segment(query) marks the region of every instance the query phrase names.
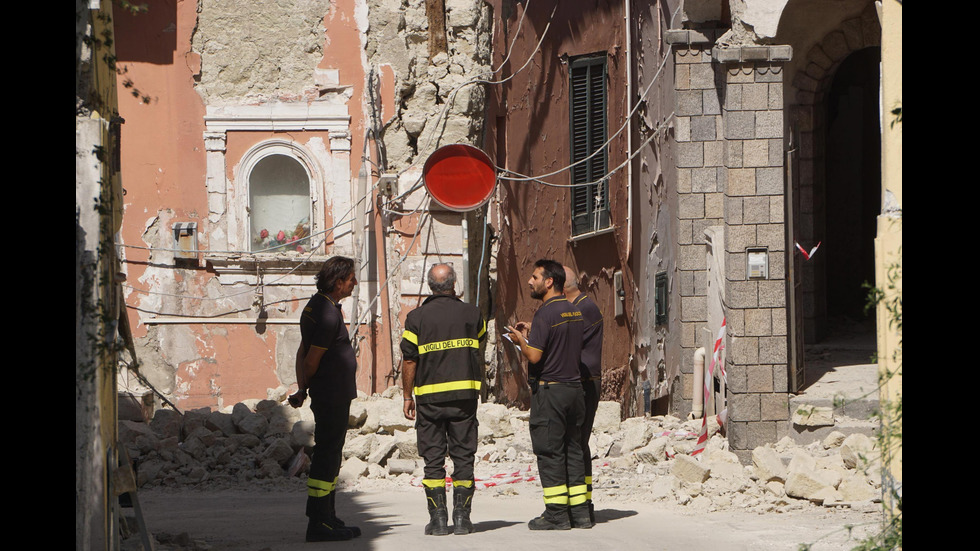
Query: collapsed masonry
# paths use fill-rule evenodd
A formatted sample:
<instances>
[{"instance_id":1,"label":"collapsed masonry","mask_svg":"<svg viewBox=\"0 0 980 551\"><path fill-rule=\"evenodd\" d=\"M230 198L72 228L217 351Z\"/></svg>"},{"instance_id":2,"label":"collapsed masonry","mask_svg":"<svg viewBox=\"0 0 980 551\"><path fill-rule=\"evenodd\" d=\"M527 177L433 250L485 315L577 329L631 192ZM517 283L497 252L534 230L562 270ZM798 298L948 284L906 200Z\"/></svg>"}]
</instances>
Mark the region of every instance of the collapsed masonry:
<instances>
[{"instance_id":1,"label":"collapsed masonry","mask_svg":"<svg viewBox=\"0 0 980 551\"><path fill-rule=\"evenodd\" d=\"M752 453L752 465L743 466L718 431L716 419L709 417L710 437L700 461L691 457L703 421L663 416L629 418L621 422L619 403L601 401L592 438L596 500L666 501L704 511L736 508L760 512L781 512L819 505L855 507L870 510L880 499L880 466L873 440L862 434L831 433L823 441L800 447L787 437L776 444L757 447ZM285 390L279 398L237 404L226 411L194 410L181 415L171 410L158 410L150 423L120 420L120 438L137 464L139 487L165 486L230 487L240 484L278 486L291 483L300 485L313 444L313 417L308 405L296 410L285 404ZM417 486L423 474L413 423L403 416L400 389L394 387L381 396L360 396L353 401L339 485L350 490ZM529 477L537 474L528 431L528 412L484 402L478 410L480 444L477 453L476 475L481 492L514 492L513 483L539 484Z\"/></svg>"}]
</instances>

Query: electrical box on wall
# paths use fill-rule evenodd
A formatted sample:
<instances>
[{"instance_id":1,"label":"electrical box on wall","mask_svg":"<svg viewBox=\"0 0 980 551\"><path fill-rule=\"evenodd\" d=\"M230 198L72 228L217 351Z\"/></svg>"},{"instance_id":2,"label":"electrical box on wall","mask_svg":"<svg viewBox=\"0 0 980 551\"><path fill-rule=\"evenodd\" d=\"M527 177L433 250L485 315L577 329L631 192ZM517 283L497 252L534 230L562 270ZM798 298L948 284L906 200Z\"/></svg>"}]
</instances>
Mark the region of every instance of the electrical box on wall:
<instances>
[{"instance_id":1,"label":"electrical box on wall","mask_svg":"<svg viewBox=\"0 0 980 551\"><path fill-rule=\"evenodd\" d=\"M655 308L655 325L661 325L667 323L667 319L668 283L666 272L658 272L655 277L655 294L654 298Z\"/></svg>"},{"instance_id":2,"label":"electrical box on wall","mask_svg":"<svg viewBox=\"0 0 980 551\"><path fill-rule=\"evenodd\" d=\"M745 250L747 254L746 265L746 276L748 280L759 279L768 279L769 268L768 257L768 252L766 248L749 248Z\"/></svg>"},{"instance_id":3,"label":"electrical box on wall","mask_svg":"<svg viewBox=\"0 0 980 551\"><path fill-rule=\"evenodd\" d=\"M174 238L175 242L174 255L175 259L186 260L198 260L197 222L178 222L173 225Z\"/></svg>"},{"instance_id":4,"label":"electrical box on wall","mask_svg":"<svg viewBox=\"0 0 980 551\"><path fill-rule=\"evenodd\" d=\"M623 275L621 270L614 273L614 288L615 298L614 302L615 308L615 316L618 317L623 315L625 310L625 292L623 286Z\"/></svg>"}]
</instances>

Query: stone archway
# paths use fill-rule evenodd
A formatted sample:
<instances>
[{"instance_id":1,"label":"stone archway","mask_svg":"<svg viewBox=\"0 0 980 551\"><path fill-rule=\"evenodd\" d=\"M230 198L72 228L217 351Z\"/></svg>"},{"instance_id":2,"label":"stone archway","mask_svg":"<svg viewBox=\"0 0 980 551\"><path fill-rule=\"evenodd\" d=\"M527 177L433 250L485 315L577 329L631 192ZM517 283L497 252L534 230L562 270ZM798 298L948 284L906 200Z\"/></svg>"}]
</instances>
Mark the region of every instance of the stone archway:
<instances>
[{"instance_id":1,"label":"stone archway","mask_svg":"<svg viewBox=\"0 0 980 551\"><path fill-rule=\"evenodd\" d=\"M843 21L836 29L828 33L806 53L802 69L796 74L792 84L795 89L795 102L788 107L789 127L797 143L797 156L794 164L799 168L792 184L794 194L798 199L798 215L791 235L806 249L822 242L823 251L800 265L802 280L802 306L804 338L807 343L817 342L827 335L829 314L840 309L840 305L832 303L827 299L841 293L833 280L834 270L840 270L840 255L827 254L828 250L841 244L838 236L836 244L827 243L829 222L838 223L834 207L841 202L840 175L828 172L827 163L840 153L827 145L828 137L843 132L827 108L828 100L841 97L834 87L835 78L843 74L851 75L854 56L867 58L867 54L857 54L862 50L881 47L880 25L873 4L869 4L860 16ZM880 196L880 160L878 166L877 191ZM868 217L865 211L855 215L861 219ZM873 247L868 254L873 268ZM831 228L830 235L842 235ZM857 232L858 228L847 228Z\"/></svg>"}]
</instances>

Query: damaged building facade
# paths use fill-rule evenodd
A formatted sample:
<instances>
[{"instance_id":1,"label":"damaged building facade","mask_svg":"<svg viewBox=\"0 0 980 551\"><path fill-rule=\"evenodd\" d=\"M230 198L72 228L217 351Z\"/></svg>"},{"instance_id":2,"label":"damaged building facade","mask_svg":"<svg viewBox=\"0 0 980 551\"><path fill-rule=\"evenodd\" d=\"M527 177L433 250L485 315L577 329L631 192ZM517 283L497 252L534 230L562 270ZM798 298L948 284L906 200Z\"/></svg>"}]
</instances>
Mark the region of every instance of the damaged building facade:
<instances>
[{"instance_id":1,"label":"damaged building facade","mask_svg":"<svg viewBox=\"0 0 980 551\"><path fill-rule=\"evenodd\" d=\"M525 284L535 259L551 257L573 267L605 316L603 399L619 400L625 415L727 411L729 442L738 453L778 439L790 430L789 395L804 385L803 345L821 340L833 318L864 306L860 287L901 243L901 184L883 185L881 143L886 127L879 104L883 9L870 0L747 0L558 2L541 0L346 0L253 6L206 0L201 2L151 3L149 13L116 18L121 86L136 86L149 101L121 94L125 218L120 236L128 308L144 376L181 408L224 407L248 398L278 397L295 381L293 359L299 342L298 311L313 292L313 274L323 259L337 253L358 258L360 285L343 310L357 341L359 389L370 394L399 383L398 341L405 314L428 294L423 275L432 262L451 261L461 274L464 298L480 305L490 322L485 387L491 400L526 406L526 367L514 351L496 340L495 326L531 319L536 306ZM442 209L422 187L422 164L439 146L463 142L485 150L498 168L498 187L486 206L464 213ZM695 373L711 362L718 341L720 353L706 404Z\"/></svg>"},{"instance_id":2,"label":"damaged building facade","mask_svg":"<svg viewBox=\"0 0 980 551\"><path fill-rule=\"evenodd\" d=\"M495 3L494 64L505 63L507 80L489 92L487 144L502 174L490 221L497 236L495 309L498 324L529 318L536 305L526 296L527 267L539 257L552 257L576 268L605 318L603 398L620 400L628 415L669 412L677 415L725 413L730 446L745 460L753 448L791 433L790 397L809 382L803 359L805 345L823 340L832 324L847 316L860 317L867 300L866 282L885 287L881 268L901 260L901 141L887 115L901 100L900 45L882 54L883 26L901 42L901 5L858 0L828 3L809 0L713 0L597 2L584 6L531 1ZM498 351L502 395L519 396L524 372L510 349ZM894 330L878 319L879 358L890 348L882 339ZM893 177L884 178L882 144L889 144ZM890 93L882 96L881 73L894 82Z\"/></svg>"},{"instance_id":3,"label":"damaged building facade","mask_svg":"<svg viewBox=\"0 0 980 551\"><path fill-rule=\"evenodd\" d=\"M249 398L279 397L295 380L294 359L299 340L298 312L315 290L314 275L325 258L339 254L357 258L359 285L353 300L344 302L344 314L356 339L359 360L358 389L378 393L398 381L397 345L403 316L428 293L423 274L431 262L448 261L459 266L464 256L463 214L431 209L419 179L426 156L445 143L479 143L483 130L481 88L468 82L484 71L489 59L489 10L479 1L448 1L435 18L424 1L243 3L206 0L202 2L151 2L146 13L117 15L116 22L120 88L139 88L141 95L122 94L120 113L126 121L122 139L126 218L118 237L126 278L124 288L142 375L179 408L222 408ZM143 393L139 380L123 375L122 386Z\"/></svg>"}]
</instances>

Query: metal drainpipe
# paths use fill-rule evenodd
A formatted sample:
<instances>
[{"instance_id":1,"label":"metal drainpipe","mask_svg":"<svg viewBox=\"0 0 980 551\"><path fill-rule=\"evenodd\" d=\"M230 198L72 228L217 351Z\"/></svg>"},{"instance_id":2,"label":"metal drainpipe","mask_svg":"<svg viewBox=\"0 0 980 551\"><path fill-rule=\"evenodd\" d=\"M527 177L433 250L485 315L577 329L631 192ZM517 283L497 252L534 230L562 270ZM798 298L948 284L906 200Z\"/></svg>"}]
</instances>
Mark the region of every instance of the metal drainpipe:
<instances>
[{"instance_id":1,"label":"metal drainpipe","mask_svg":"<svg viewBox=\"0 0 980 551\"><path fill-rule=\"evenodd\" d=\"M625 14L625 25L626 95L626 114L630 113L632 109L632 73L631 68L632 64L631 43L631 17L630 0L624 0ZM626 258L630 256L632 240L632 177L633 173L632 166L632 161L627 161L626 173L627 183L627 207ZM627 157L632 154L632 122L627 120L626 134L627 140Z\"/></svg>"},{"instance_id":2,"label":"metal drainpipe","mask_svg":"<svg viewBox=\"0 0 980 551\"><path fill-rule=\"evenodd\" d=\"M469 283L470 279L469 274L468 225L467 214L465 211L462 215L462 288L463 294L462 298L463 302L468 302L470 294L469 289Z\"/></svg>"}]
</instances>

